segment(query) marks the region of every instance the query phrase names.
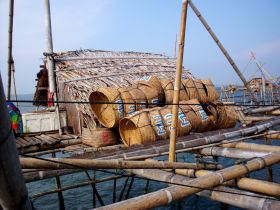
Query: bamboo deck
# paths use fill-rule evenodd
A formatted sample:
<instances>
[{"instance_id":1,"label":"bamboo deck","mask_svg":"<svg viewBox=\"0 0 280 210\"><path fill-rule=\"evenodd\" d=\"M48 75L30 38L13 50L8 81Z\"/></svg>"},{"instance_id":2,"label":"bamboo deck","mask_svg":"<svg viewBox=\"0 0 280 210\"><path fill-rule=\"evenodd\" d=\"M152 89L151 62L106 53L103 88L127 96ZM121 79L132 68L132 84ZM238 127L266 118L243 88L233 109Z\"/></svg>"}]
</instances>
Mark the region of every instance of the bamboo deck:
<instances>
[{"instance_id":1,"label":"bamboo deck","mask_svg":"<svg viewBox=\"0 0 280 210\"><path fill-rule=\"evenodd\" d=\"M19 153L23 153L34 152L50 149L53 149L63 147L62 145L70 145L74 143L76 144L82 141L80 139L78 136L69 134L60 135L57 133L51 133L49 134L40 134L26 135L19 137L16 138L16 146L19 152Z\"/></svg>"}]
</instances>

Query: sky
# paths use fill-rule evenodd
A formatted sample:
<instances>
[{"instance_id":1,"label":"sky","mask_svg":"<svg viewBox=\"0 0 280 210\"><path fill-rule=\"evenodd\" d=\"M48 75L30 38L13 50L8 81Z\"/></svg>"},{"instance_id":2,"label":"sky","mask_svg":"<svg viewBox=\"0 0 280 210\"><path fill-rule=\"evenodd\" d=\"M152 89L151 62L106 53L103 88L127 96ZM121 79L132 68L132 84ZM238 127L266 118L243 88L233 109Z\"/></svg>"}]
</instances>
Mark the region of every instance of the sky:
<instances>
[{"instance_id":1,"label":"sky","mask_svg":"<svg viewBox=\"0 0 280 210\"><path fill-rule=\"evenodd\" d=\"M119 51L129 51L159 53L174 57L175 36L179 33L181 6L182 0L65 0L50 0L51 8L54 52L84 49L93 49ZM280 62L280 0L275 0L192 0L195 4L232 57L247 79L251 78L257 68L254 63L247 65L250 59L250 51L254 52L257 58L272 75L279 76ZM44 0L15 0L13 50L16 72L15 74L18 94L25 94L34 93L36 74L39 70L39 66L42 62L43 54L46 48L46 43L44 25ZM232 83L237 84L242 84L233 70L208 33L189 7L187 20L184 61L184 67L190 71L199 78L210 78L217 85ZM8 0L0 0L0 69L5 88L7 77L8 7Z\"/></svg>"}]
</instances>

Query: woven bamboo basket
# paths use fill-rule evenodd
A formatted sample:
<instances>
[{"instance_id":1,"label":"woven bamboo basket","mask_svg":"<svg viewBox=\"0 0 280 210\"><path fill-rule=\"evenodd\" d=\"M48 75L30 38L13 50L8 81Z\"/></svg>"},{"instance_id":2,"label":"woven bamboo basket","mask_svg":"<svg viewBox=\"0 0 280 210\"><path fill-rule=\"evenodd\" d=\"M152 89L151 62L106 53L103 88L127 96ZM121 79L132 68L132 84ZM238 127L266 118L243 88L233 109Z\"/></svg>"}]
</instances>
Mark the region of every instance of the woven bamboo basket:
<instances>
[{"instance_id":1,"label":"woven bamboo basket","mask_svg":"<svg viewBox=\"0 0 280 210\"><path fill-rule=\"evenodd\" d=\"M124 112L124 116L129 116L135 112L136 110L135 100L133 98L130 93L127 89L128 88L122 88L118 89L120 93L121 98L124 104L123 105Z\"/></svg>"},{"instance_id":2,"label":"woven bamboo basket","mask_svg":"<svg viewBox=\"0 0 280 210\"><path fill-rule=\"evenodd\" d=\"M118 88L114 88L110 87L112 88L100 88L96 91L92 92L89 97L89 101L92 103L101 103L99 104L91 104L91 108L96 117L101 124L105 127L110 128L117 127L118 125L119 120L124 117L124 113L123 104L106 104L106 102L114 102L121 103L123 102L119 91Z\"/></svg>"},{"instance_id":3,"label":"woven bamboo basket","mask_svg":"<svg viewBox=\"0 0 280 210\"><path fill-rule=\"evenodd\" d=\"M125 145L129 146L137 144L144 144L148 142L153 142L156 140L156 136L151 124L149 117L149 111L147 110L141 110L143 111L135 112L132 116L123 118L120 122L119 131L122 140Z\"/></svg>"},{"instance_id":4,"label":"woven bamboo basket","mask_svg":"<svg viewBox=\"0 0 280 210\"><path fill-rule=\"evenodd\" d=\"M136 103L136 110L138 111L144 109L146 109L148 105L147 104L147 99L145 95L142 90L141 90L134 85L128 88L127 89L128 93L129 92L133 99Z\"/></svg>"},{"instance_id":5,"label":"woven bamboo basket","mask_svg":"<svg viewBox=\"0 0 280 210\"><path fill-rule=\"evenodd\" d=\"M158 105L158 103L162 103L162 98L159 93L155 88L145 85L141 84L140 84L138 84L137 87L138 88L145 94L147 102L148 102L148 107L150 108L159 106Z\"/></svg>"},{"instance_id":6,"label":"woven bamboo basket","mask_svg":"<svg viewBox=\"0 0 280 210\"><path fill-rule=\"evenodd\" d=\"M185 114L186 118L190 123L191 124L191 128L192 130L196 130L199 126L200 124L200 120L199 118L195 113L189 104L188 101L180 101L180 107L184 114Z\"/></svg>"},{"instance_id":7,"label":"woven bamboo basket","mask_svg":"<svg viewBox=\"0 0 280 210\"><path fill-rule=\"evenodd\" d=\"M182 80L182 84L183 84L186 90L187 94L189 97L189 99L198 99L200 102L205 103L208 101L207 97L203 84L201 80L193 79L189 79L191 78L184 80Z\"/></svg>"},{"instance_id":8,"label":"woven bamboo basket","mask_svg":"<svg viewBox=\"0 0 280 210\"><path fill-rule=\"evenodd\" d=\"M153 76L144 76L140 78L136 81L136 84L140 84L148 86L156 90L159 94L159 99L161 100L163 96L163 90L159 79L157 78L159 77Z\"/></svg>"},{"instance_id":9,"label":"woven bamboo basket","mask_svg":"<svg viewBox=\"0 0 280 210\"><path fill-rule=\"evenodd\" d=\"M156 135L156 139L158 140L167 139L169 136L169 134L163 118L160 111L165 108L159 107L154 107L156 108L149 109L149 115L152 128L153 128Z\"/></svg>"},{"instance_id":10,"label":"woven bamboo basket","mask_svg":"<svg viewBox=\"0 0 280 210\"><path fill-rule=\"evenodd\" d=\"M199 101L197 99L194 99L187 101L190 106L195 113L197 117L196 120L199 125L196 129L195 131L199 132L203 132L206 131L208 126L210 122L209 118L206 113L202 106L201 106Z\"/></svg>"},{"instance_id":11,"label":"woven bamboo basket","mask_svg":"<svg viewBox=\"0 0 280 210\"><path fill-rule=\"evenodd\" d=\"M235 127L236 124L238 120L238 116L235 110L232 106L225 105L222 103L216 103L217 107L216 107L218 115L217 123L217 127L220 129L223 129Z\"/></svg>"},{"instance_id":12,"label":"woven bamboo basket","mask_svg":"<svg viewBox=\"0 0 280 210\"><path fill-rule=\"evenodd\" d=\"M214 130L218 128L218 113L214 105L208 104L205 106L203 106L203 108L205 111L209 119L209 123L207 129L209 131Z\"/></svg>"},{"instance_id":13,"label":"woven bamboo basket","mask_svg":"<svg viewBox=\"0 0 280 210\"><path fill-rule=\"evenodd\" d=\"M178 113L177 131L177 135L180 136L182 136L190 133L192 127L189 121L184 113L181 108L179 108ZM173 118L172 110L172 106L166 106L160 110L160 112L163 118L167 133L170 136L171 127L172 123L172 116Z\"/></svg>"},{"instance_id":14,"label":"woven bamboo basket","mask_svg":"<svg viewBox=\"0 0 280 210\"><path fill-rule=\"evenodd\" d=\"M219 95L214 85L210 79L203 79L205 80L201 80L203 84L206 91L206 93L208 101L213 102L217 101L219 99Z\"/></svg>"},{"instance_id":15,"label":"woven bamboo basket","mask_svg":"<svg viewBox=\"0 0 280 210\"><path fill-rule=\"evenodd\" d=\"M169 80L160 80L164 93L164 100L163 100L165 104L171 104L173 103L174 89L174 85L173 81ZM181 84L180 94L179 99L180 101L184 100L188 100L189 98L185 89L183 85Z\"/></svg>"},{"instance_id":16,"label":"woven bamboo basket","mask_svg":"<svg viewBox=\"0 0 280 210\"><path fill-rule=\"evenodd\" d=\"M82 128L82 135L81 140L82 138L82 143L93 147L100 147L112 145L117 144L117 138L115 134L111 129L105 128L98 128L94 130L93 130L86 128Z\"/></svg>"}]
</instances>

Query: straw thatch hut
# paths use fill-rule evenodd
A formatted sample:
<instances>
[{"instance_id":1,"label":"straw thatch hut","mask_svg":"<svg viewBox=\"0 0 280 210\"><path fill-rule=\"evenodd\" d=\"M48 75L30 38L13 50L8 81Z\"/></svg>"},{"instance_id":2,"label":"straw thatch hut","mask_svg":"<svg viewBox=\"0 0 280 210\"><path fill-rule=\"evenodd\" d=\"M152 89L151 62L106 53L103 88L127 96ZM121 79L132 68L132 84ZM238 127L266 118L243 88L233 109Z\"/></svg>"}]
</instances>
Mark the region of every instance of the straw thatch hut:
<instances>
[{"instance_id":1,"label":"straw thatch hut","mask_svg":"<svg viewBox=\"0 0 280 210\"><path fill-rule=\"evenodd\" d=\"M260 92L260 91L262 88L262 82L263 84L262 78L254 78L249 81L248 82L249 84L253 91L254 90L256 92ZM265 80L265 88L269 90L273 88L275 88L272 82L268 80Z\"/></svg>"},{"instance_id":2,"label":"straw thatch hut","mask_svg":"<svg viewBox=\"0 0 280 210\"><path fill-rule=\"evenodd\" d=\"M176 68L176 60L163 55L157 54L130 52L118 52L90 50L81 50L75 51L57 53L54 56L58 95L58 99L63 101L86 102L91 92L96 90L100 87L119 86L128 86L132 84L140 77L150 75L155 75L164 79L174 79ZM100 126L93 115L90 105L85 103L66 103L64 104L60 104L60 107L65 108L67 112L68 127L69 126L73 128L74 133L79 134L82 127L95 128ZM38 92L39 87L37 87L34 100L39 99L40 94ZM39 82L45 78L41 76L38 80L38 86ZM186 70L184 74L189 74Z\"/></svg>"}]
</instances>

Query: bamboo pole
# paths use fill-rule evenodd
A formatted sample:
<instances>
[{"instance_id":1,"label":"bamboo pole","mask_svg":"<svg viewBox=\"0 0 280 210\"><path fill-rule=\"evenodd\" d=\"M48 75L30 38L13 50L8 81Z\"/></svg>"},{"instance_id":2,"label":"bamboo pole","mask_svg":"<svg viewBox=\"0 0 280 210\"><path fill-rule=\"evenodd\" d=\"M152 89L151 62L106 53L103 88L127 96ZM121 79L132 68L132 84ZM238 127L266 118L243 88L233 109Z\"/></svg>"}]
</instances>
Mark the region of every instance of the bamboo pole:
<instances>
[{"instance_id":1,"label":"bamboo pole","mask_svg":"<svg viewBox=\"0 0 280 210\"><path fill-rule=\"evenodd\" d=\"M247 114L255 114L260 113L271 112L275 110L280 108L280 106L269 106L265 107L261 107L255 108L244 110L244 113Z\"/></svg>"},{"instance_id":2,"label":"bamboo pole","mask_svg":"<svg viewBox=\"0 0 280 210\"><path fill-rule=\"evenodd\" d=\"M206 188L207 189L214 187L222 183L227 181L244 175L253 171L261 169L267 165L271 165L280 162L280 154L274 152L273 154L265 156L262 158L256 158L247 162L246 164L232 166L208 175L203 176L192 180L185 179L181 179L179 183L186 186L171 186L167 188L151 193L130 199L114 204L99 208L100 210L105 209L112 209L116 210L131 209L137 210L138 209L149 209L164 205L183 198L192 194L197 193L201 191ZM172 177L168 179L174 179Z\"/></svg>"},{"instance_id":3,"label":"bamboo pole","mask_svg":"<svg viewBox=\"0 0 280 210\"><path fill-rule=\"evenodd\" d=\"M266 132L265 138L270 139L280 139L280 131L272 130L274 131L270 131Z\"/></svg>"},{"instance_id":4,"label":"bamboo pole","mask_svg":"<svg viewBox=\"0 0 280 210\"><path fill-rule=\"evenodd\" d=\"M275 110L268 114L279 116L277 115L280 115L280 109L276 109L278 110Z\"/></svg>"},{"instance_id":5,"label":"bamboo pole","mask_svg":"<svg viewBox=\"0 0 280 210\"><path fill-rule=\"evenodd\" d=\"M12 71L11 69L13 83L14 91L14 96L15 100L18 101L17 94L16 86L15 75L15 69L14 62L13 60L12 67ZM18 102L16 102L16 106L19 107L19 103Z\"/></svg>"},{"instance_id":6,"label":"bamboo pole","mask_svg":"<svg viewBox=\"0 0 280 210\"><path fill-rule=\"evenodd\" d=\"M200 169L205 168L204 164L194 163L187 163L177 162L175 163L166 161L156 162L134 161L112 160L97 160L83 159L49 158L44 160L32 158L20 158L20 161L22 169L75 169L79 168L86 169L119 169L142 168L146 168L151 169L155 168L162 169L170 169L183 168Z\"/></svg>"},{"instance_id":7,"label":"bamboo pole","mask_svg":"<svg viewBox=\"0 0 280 210\"><path fill-rule=\"evenodd\" d=\"M240 149L227 148L215 147L211 147L209 148L205 148L200 150L199 153L203 155L216 156L220 156L229 158L244 159L249 159L257 157L262 157L272 153L270 152L259 152L246 150Z\"/></svg>"},{"instance_id":8,"label":"bamboo pole","mask_svg":"<svg viewBox=\"0 0 280 210\"><path fill-rule=\"evenodd\" d=\"M280 195L280 184L275 183L267 181L259 180L255 179L243 178L242 178L237 181L237 185L239 188L252 191L257 192L268 195L273 196L279 197Z\"/></svg>"},{"instance_id":9,"label":"bamboo pole","mask_svg":"<svg viewBox=\"0 0 280 210\"><path fill-rule=\"evenodd\" d=\"M276 146L260 144L250 143L240 142L236 142L238 143L232 143L220 145L223 147L228 148L235 148L245 150L251 151L264 152L280 152L280 146Z\"/></svg>"},{"instance_id":10,"label":"bamboo pole","mask_svg":"<svg viewBox=\"0 0 280 210\"><path fill-rule=\"evenodd\" d=\"M215 33L213 32L211 28L191 0L189 0L189 4L192 9L211 36L222 52L227 59L229 63L230 63L234 70L242 81L245 87L247 88L251 95L254 102L258 104L259 102L249 84L246 80L242 73L233 60L227 51L219 40Z\"/></svg>"},{"instance_id":11,"label":"bamboo pole","mask_svg":"<svg viewBox=\"0 0 280 210\"><path fill-rule=\"evenodd\" d=\"M182 3L181 21L180 28L179 48L177 62L176 72L174 88L173 104L177 104L172 106L172 121L170 135L169 161L174 163L175 159L176 153L175 154L176 146L177 131L178 115L178 107L180 95L181 83L182 70L183 62L184 48L185 36L186 22L187 16L188 0L183 0Z\"/></svg>"},{"instance_id":12,"label":"bamboo pole","mask_svg":"<svg viewBox=\"0 0 280 210\"><path fill-rule=\"evenodd\" d=\"M15 138L12 131L10 117L7 110L6 106L6 102L3 88L1 74L0 75L0 117L1 115L0 122L0 181L0 205L3 210L13 209L30 210L32 209L28 196L27 190L24 182L20 167L20 165L15 143Z\"/></svg>"},{"instance_id":13,"label":"bamboo pole","mask_svg":"<svg viewBox=\"0 0 280 210\"><path fill-rule=\"evenodd\" d=\"M10 100L11 98L11 81L12 65L13 61L12 54L12 47L13 29L13 25L14 7L14 0L10 0L9 3L9 18L8 35L8 70L7 74L8 78L7 87L7 100Z\"/></svg>"},{"instance_id":14,"label":"bamboo pole","mask_svg":"<svg viewBox=\"0 0 280 210\"><path fill-rule=\"evenodd\" d=\"M279 197L280 195L280 184L266 181L243 177L236 180L231 180L234 181L236 183L237 187L241 189L259 193L271 196L274 196ZM200 177L214 172L211 171L203 170L199 170L195 172L195 177ZM179 169L182 170L186 170L184 169ZM233 184L232 181L231 184Z\"/></svg>"},{"instance_id":15,"label":"bamboo pole","mask_svg":"<svg viewBox=\"0 0 280 210\"><path fill-rule=\"evenodd\" d=\"M53 45L52 34L51 17L50 4L49 0L45 0L45 19L46 39L46 50L47 50L46 54L48 69L48 75L49 93L54 96L53 97L55 102L55 108L59 130L59 134L62 135L62 132L60 119L59 106L57 102L58 97L57 94L56 84L54 71L55 67L54 60L52 56L53 54Z\"/></svg>"},{"instance_id":16,"label":"bamboo pole","mask_svg":"<svg viewBox=\"0 0 280 210\"><path fill-rule=\"evenodd\" d=\"M217 201L231 205L237 207L244 209L264 210L265 209L275 209L275 210L280 208L280 202L276 200L274 200L268 197L263 196L259 194L252 193L245 191L231 188L223 186L218 186L220 187L217 187L213 190L207 190L197 193L200 196L208 198L212 200ZM217 191L214 190L219 190ZM219 191L224 191L222 192ZM264 197L262 198L259 197Z\"/></svg>"}]
</instances>

